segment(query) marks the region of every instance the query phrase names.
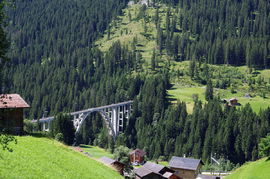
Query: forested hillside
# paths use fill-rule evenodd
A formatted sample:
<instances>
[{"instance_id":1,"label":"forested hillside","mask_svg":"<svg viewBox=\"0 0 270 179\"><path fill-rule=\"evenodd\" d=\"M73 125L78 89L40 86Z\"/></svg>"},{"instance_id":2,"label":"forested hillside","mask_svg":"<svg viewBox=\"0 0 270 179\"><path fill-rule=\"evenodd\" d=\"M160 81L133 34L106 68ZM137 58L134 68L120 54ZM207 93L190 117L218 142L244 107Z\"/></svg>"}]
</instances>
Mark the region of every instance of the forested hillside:
<instances>
[{"instance_id":1,"label":"forested hillside","mask_svg":"<svg viewBox=\"0 0 270 179\"><path fill-rule=\"evenodd\" d=\"M139 147L147 152L149 158L154 159L160 158L167 159L172 155L197 157L207 161L212 153L217 153L218 157L224 157L236 163L242 163L248 160L254 160L258 158L258 140L269 132L270 121L269 108L256 114L248 104L241 109L225 106L213 94L213 85L207 63L216 64L247 65L251 73L253 68L269 68L269 40L270 27L269 19L270 5L268 0L234 0L160 1L156 0L150 7L142 5L135 12L121 11L126 7L127 1L121 0L104 0L100 1L88 0L69 1L63 0L33 0L17 1L17 8L9 11L10 21L7 29L10 33L11 45L10 55L11 60L4 70L6 81L5 92L13 92L20 93L32 107L26 114L30 119L41 117L45 110L50 116L62 111L72 111L110 103L123 101L129 99L134 99L133 114L124 133L119 135L115 144L108 136L106 128L102 128L102 122L99 115L92 115L86 122L81 133L77 136L77 141L101 146L107 148L112 148L116 145L126 145L133 148ZM194 108L192 114L187 114L186 103L178 101L174 106L167 95L167 90L171 88L172 79L179 78L184 75L180 70L172 72L173 64L190 59L190 69L186 76L193 82L197 80L203 85L207 85L208 93L206 98L208 102L204 104L194 97ZM117 29L122 25L129 25L133 20L143 24L143 32L138 32L140 36L136 34L129 40L122 42L121 36L132 34L131 30L126 28L117 33ZM231 85L229 77L227 81L220 79L215 79L215 85L219 88L224 88L219 83L224 83L226 88ZM106 50L98 48L105 44L97 43L112 40L117 35L120 39L107 46ZM152 44L150 68L144 57L149 57L149 46L144 48L143 44ZM122 23L117 15L125 15L129 22ZM247 83L247 80L236 74L240 79L241 83ZM146 13L147 8L151 8L155 13L151 14ZM140 37L152 43L140 43ZM263 92L267 90L267 85L264 85ZM251 88L255 81L250 80Z\"/></svg>"},{"instance_id":2,"label":"forested hillside","mask_svg":"<svg viewBox=\"0 0 270 179\"><path fill-rule=\"evenodd\" d=\"M11 61L4 72L6 81L5 92L13 92L20 93L26 100L30 104L31 108L26 117L33 118L41 117L44 111L48 111L48 116L60 111L74 111L80 109L97 105L110 103L128 98L126 94L120 90L124 91L124 83L128 80L116 80L120 75L113 75L112 72L105 73L103 55L91 47L94 40L102 34L112 19L121 13L126 4L126 0L81 0L77 1L69 0L24 0L15 2L16 9L11 8L8 12L9 20L9 25L8 30L11 41L10 57ZM116 89L121 92L115 93ZM127 77L121 76L122 79Z\"/></svg>"},{"instance_id":3,"label":"forested hillside","mask_svg":"<svg viewBox=\"0 0 270 179\"><path fill-rule=\"evenodd\" d=\"M176 11L172 13L172 12L169 8L168 13L172 18L171 20L167 17L166 26L166 30L164 34L160 33L160 42L159 46L164 47L175 60L187 60L205 61L209 63L215 64L248 65L249 67L264 68L269 68L270 64L270 58L269 54L270 46L270 25L269 21L270 17L270 2L266 0L235 0L231 1L215 0L200 0L194 1L180 0L164 1L176 6ZM179 30L184 33L180 36L174 35L174 32ZM178 23L181 28L176 28ZM178 41L178 43L173 42Z\"/></svg>"}]
</instances>

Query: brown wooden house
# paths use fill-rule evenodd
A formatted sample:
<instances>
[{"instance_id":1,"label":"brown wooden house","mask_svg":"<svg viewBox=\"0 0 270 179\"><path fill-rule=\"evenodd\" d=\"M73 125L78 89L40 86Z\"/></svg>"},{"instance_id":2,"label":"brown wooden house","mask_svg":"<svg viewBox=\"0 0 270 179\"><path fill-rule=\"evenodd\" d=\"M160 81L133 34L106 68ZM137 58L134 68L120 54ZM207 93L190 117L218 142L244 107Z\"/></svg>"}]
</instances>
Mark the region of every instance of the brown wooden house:
<instances>
[{"instance_id":1,"label":"brown wooden house","mask_svg":"<svg viewBox=\"0 0 270 179\"><path fill-rule=\"evenodd\" d=\"M22 134L23 132L23 109L25 108L29 108L30 106L22 99L20 95L16 94L0 94L0 130L5 130L9 133L16 134Z\"/></svg>"},{"instance_id":2,"label":"brown wooden house","mask_svg":"<svg viewBox=\"0 0 270 179\"><path fill-rule=\"evenodd\" d=\"M131 152L130 153L130 160L131 164L136 165L145 163L144 162L144 156L146 155L146 151L145 153L144 151L139 149L136 149Z\"/></svg>"},{"instance_id":3,"label":"brown wooden house","mask_svg":"<svg viewBox=\"0 0 270 179\"><path fill-rule=\"evenodd\" d=\"M134 170L135 172L135 179L163 179L162 175L161 175L150 170L144 167L140 167L140 168Z\"/></svg>"},{"instance_id":4,"label":"brown wooden house","mask_svg":"<svg viewBox=\"0 0 270 179\"><path fill-rule=\"evenodd\" d=\"M175 170L175 174L180 177L184 179L195 179L198 175L200 172L200 168L204 165L202 161L198 159L186 158L179 157L173 156L169 162L169 165L170 169Z\"/></svg>"},{"instance_id":5,"label":"brown wooden house","mask_svg":"<svg viewBox=\"0 0 270 179\"><path fill-rule=\"evenodd\" d=\"M239 105L237 98L232 98L230 99L229 100L229 104L230 106L234 106Z\"/></svg>"},{"instance_id":6,"label":"brown wooden house","mask_svg":"<svg viewBox=\"0 0 270 179\"><path fill-rule=\"evenodd\" d=\"M174 174L175 171L165 166L150 162L146 162L143 166L135 170L135 173L136 179L181 179L180 177Z\"/></svg>"},{"instance_id":7,"label":"brown wooden house","mask_svg":"<svg viewBox=\"0 0 270 179\"><path fill-rule=\"evenodd\" d=\"M100 161L106 165L112 166L113 168L117 170L117 172L118 172L122 175L124 174L124 170L125 164L122 163L116 160L114 160L110 158L103 156L105 157L102 157L101 156Z\"/></svg>"}]
</instances>

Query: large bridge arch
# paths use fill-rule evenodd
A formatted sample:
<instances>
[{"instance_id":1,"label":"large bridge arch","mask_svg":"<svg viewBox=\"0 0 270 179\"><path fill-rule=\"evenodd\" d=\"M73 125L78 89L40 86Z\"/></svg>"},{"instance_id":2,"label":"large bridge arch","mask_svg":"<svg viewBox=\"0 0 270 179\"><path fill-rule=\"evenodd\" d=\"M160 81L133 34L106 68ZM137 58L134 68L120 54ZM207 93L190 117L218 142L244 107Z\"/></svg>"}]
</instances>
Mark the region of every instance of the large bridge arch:
<instances>
[{"instance_id":1,"label":"large bridge arch","mask_svg":"<svg viewBox=\"0 0 270 179\"><path fill-rule=\"evenodd\" d=\"M74 115L73 123L75 128L76 129L75 134L79 133L81 130L81 128L83 124L87 119L88 121L87 116L88 118L91 114L95 113L98 113L102 118L105 123L106 126L108 130L110 135L114 138L116 138L116 135L114 130L113 129L113 125L110 117L106 112L102 111L93 111L88 113L77 115L79 116Z\"/></svg>"},{"instance_id":2,"label":"large bridge arch","mask_svg":"<svg viewBox=\"0 0 270 179\"><path fill-rule=\"evenodd\" d=\"M94 112L98 112L102 117L109 131L109 133L115 140L119 133L119 132L123 131L125 122L130 118L132 111L132 105L133 101L128 101L120 103L114 104L94 108L90 108L85 110L69 113L73 118L73 124L76 131L75 134L79 132L81 129L83 123L90 114ZM50 125L52 120L54 120L54 117L46 117L48 118L43 118L39 119L40 124L41 123L43 132L44 131L49 131L50 129ZM37 120L32 121L37 123Z\"/></svg>"}]
</instances>

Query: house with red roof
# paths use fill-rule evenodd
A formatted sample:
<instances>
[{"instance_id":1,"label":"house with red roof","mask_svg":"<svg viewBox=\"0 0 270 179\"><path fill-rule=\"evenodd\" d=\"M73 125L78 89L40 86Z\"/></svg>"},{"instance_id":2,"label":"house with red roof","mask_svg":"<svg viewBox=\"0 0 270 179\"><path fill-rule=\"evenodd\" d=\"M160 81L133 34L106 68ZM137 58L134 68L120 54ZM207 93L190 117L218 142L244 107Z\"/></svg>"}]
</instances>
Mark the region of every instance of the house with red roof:
<instances>
[{"instance_id":1,"label":"house with red roof","mask_svg":"<svg viewBox=\"0 0 270 179\"><path fill-rule=\"evenodd\" d=\"M23 132L23 110L30 107L24 100L20 95L16 94L0 94L0 130L4 130L9 133L16 134L22 134Z\"/></svg>"}]
</instances>

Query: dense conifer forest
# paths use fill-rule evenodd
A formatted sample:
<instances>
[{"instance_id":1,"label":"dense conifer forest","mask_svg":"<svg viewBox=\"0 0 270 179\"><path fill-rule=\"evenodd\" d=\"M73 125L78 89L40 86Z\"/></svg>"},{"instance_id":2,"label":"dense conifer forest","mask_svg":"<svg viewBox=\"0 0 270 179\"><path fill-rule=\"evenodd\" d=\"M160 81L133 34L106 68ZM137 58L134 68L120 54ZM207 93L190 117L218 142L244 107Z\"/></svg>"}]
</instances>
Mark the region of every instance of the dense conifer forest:
<instances>
[{"instance_id":1,"label":"dense conifer forest","mask_svg":"<svg viewBox=\"0 0 270 179\"><path fill-rule=\"evenodd\" d=\"M270 7L270 2L266 0L234 0L230 1L212 0L200 0L196 1L180 0L175 1L160 1L176 6L176 10L173 14L169 7L167 14L168 16L172 16L172 18L166 18L166 26L165 33L159 33L159 47L167 50L168 54L172 56L175 60L179 61L187 59L215 64L246 65L250 67L263 68L270 68L270 58L269 54L270 48L270 22L269 24L270 15L269 11ZM182 31L182 36L175 35L176 31ZM156 17L157 27L159 29L158 12ZM179 24L180 28L177 28L176 24Z\"/></svg>"},{"instance_id":2,"label":"dense conifer forest","mask_svg":"<svg viewBox=\"0 0 270 179\"><path fill-rule=\"evenodd\" d=\"M270 108L258 114L254 113L248 104L241 109L225 106L211 94L211 80L205 79L209 90L207 97L208 103L204 104L195 99L195 106L192 114L187 113L185 103L180 101L176 104L171 104L167 95L167 90L171 87L168 67L164 66L154 73L143 72L141 53L116 41L107 52L102 52L94 46L94 41L101 37L111 22L120 14L127 4L127 0L80 0L76 1L68 0L24 0L16 2L16 8L8 11L9 20L7 29L11 43L9 56L12 60L4 67L5 80L4 91L20 93L32 107L26 114L29 119L40 118L47 110L47 115L54 115L60 112L68 112L111 103L134 99L133 113L124 133L119 135L115 142L110 138L99 114L94 114L85 123L80 134L76 137L78 142L94 144L107 148L114 148L114 144L119 145L125 145L131 148L139 147L146 151L150 159L167 159L172 155L197 157L207 161L212 153L216 153L220 157L224 157L235 163L241 163L258 158L258 140L270 132ZM270 68L269 56L270 44L270 2L266 0L203 0L191 1L187 0L161 1L155 0L154 7L160 2L168 4L165 28L160 27L160 19L158 7L154 19L157 29L157 54L167 53L175 61L187 60L217 64L246 65L251 68ZM177 34L174 32L181 32L181 36Z\"/></svg>"},{"instance_id":3,"label":"dense conifer forest","mask_svg":"<svg viewBox=\"0 0 270 179\"><path fill-rule=\"evenodd\" d=\"M128 80L115 80L118 78L127 78L116 73L116 69L106 70L104 64L104 55L100 53L92 47L92 42L102 34L112 19L121 13L121 9L125 7L126 1L118 0L91 1L87 0L74 1L58 0L49 1L43 0L34 1L24 0L15 2L16 8L10 10L8 14L10 26L8 28L11 41L11 46L10 55L11 61L5 72L7 82L6 91L20 93L31 104L31 111L26 115L30 118L41 117L44 111L48 111L48 115L53 115L60 111L73 111L97 105L111 103L115 101L114 95L118 95L118 102L129 97L122 92L116 93L116 90L120 91L124 87L123 83Z\"/></svg>"}]
</instances>

